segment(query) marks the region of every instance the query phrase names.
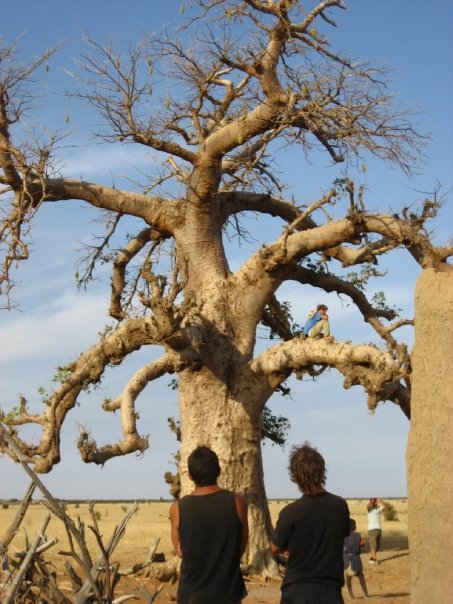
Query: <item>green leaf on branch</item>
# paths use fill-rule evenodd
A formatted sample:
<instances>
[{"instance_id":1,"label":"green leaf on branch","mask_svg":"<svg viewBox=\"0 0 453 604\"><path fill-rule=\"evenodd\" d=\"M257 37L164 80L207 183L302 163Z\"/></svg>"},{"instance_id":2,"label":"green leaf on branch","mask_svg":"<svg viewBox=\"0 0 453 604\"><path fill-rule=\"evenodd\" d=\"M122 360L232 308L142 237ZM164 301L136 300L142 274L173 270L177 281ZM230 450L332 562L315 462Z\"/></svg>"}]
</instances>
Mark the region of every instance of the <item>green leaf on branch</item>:
<instances>
[{"instance_id":1,"label":"green leaf on branch","mask_svg":"<svg viewBox=\"0 0 453 604\"><path fill-rule=\"evenodd\" d=\"M291 426L289 421L286 417L278 415L274 415L267 406L265 406L262 413L261 434L262 440L266 439L270 440L273 445L276 444L280 446L284 446L286 442L289 430Z\"/></svg>"}]
</instances>

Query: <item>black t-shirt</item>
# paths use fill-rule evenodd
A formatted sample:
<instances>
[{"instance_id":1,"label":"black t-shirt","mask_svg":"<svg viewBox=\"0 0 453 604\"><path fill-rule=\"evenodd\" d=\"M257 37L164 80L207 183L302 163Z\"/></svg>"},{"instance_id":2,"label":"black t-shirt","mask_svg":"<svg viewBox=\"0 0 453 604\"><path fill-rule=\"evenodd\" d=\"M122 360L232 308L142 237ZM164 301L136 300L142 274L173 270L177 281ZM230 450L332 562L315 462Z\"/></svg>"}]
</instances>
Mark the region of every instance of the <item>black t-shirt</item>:
<instances>
[{"instance_id":1,"label":"black t-shirt","mask_svg":"<svg viewBox=\"0 0 453 604\"><path fill-rule=\"evenodd\" d=\"M349 511L346 501L342 498L327 492L316 495L305 495L281 510L274 533L273 542L280 550L289 552L286 572L282 586L294 583L321 583L340 587L344 586L343 557L344 538L350 533L349 522Z\"/></svg>"},{"instance_id":2,"label":"black t-shirt","mask_svg":"<svg viewBox=\"0 0 453 604\"><path fill-rule=\"evenodd\" d=\"M179 534L182 553L182 560L178 599L178 604L237 604L245 594L245 587L240 568L240 551L242 539L242 524L237 514L235 493L223 490L206 495L188 495L178 501L179 511Z\"/></svg>"}]
</instances>

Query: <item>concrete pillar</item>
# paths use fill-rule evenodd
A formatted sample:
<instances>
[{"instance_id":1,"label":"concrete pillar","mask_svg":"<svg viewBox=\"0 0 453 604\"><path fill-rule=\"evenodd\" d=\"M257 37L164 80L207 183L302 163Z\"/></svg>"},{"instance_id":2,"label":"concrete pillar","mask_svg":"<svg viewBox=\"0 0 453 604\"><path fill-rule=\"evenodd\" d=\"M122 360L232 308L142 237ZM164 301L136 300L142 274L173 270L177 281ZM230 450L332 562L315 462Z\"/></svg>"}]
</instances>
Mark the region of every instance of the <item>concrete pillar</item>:
<instances>
[{"instance_id":1,"label":"concrete pillar","mask_svg":"<svg viewBox=\"0 0 453 604\"><path fill-rule=\"evenodd\" d=\"M411 424L407 451L409 540L411 563L411 604L451 604L453 600L453 272L423 271L416 285L415 312L415 342L412 358Z\"/></svg>"}]
</instances>

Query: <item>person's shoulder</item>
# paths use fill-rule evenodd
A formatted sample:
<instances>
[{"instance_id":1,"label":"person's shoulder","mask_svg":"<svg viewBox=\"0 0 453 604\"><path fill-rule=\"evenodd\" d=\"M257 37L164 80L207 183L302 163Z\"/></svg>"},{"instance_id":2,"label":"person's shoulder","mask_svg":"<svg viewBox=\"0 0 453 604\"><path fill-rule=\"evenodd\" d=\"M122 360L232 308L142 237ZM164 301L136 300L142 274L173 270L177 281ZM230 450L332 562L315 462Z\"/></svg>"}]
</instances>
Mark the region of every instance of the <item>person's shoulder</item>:
<instances>
[{"instance_id":1,"label":"person's shoulder","mask_svg":"<svg viewBox=\"0 0 453 604\"><path fill-rule=\"evenodd\" d=\"M280 510L280 515L283 514L290 514L293 512L297 511L300 507L304 505L303 500L304 502L304 498L302 497L288 503Z\"/></svg>"},{"instance_id":2,"label":"person's shoulder","mask_svg":"<svg viewBox=\"0 0 453 604\"><path fill-rule=\"evenodd\" d=\"M225 489L221 489L218 493L218 497L235 503L236 506L247 506L246 498L242 495L230 490Z\"/></svg>"},{"instance_id":3,"label":"person's shoulder","mask_svg":"<svg viewBox=\"0 0 453 604\"><path fill-rule=\"evenodd\" d=\"M332 500L334 500L340 503L340 502L347 505L347 502L345 498L339 495L326 491L325 494Z\"/></svg>"},{"instance_id":4,"label":"person's shoulder","mask_svg":"<svg viewBox=\"0 0 453 604\"><path fill-rule=\"evenodd\" d=\"M228 490L224 490L224 492L228 493L228 497L233 499L236 503L236 505L243 505L247 506L247 501L244 495Z\"/></svg>"},{"instance_id":5,"label":"person's shoulder","mask_svg":"<svg viewBox=\"0 0 453 604\"><path fill-rule=\"evenodd\" d=\"M349 515L349 507L347 501L342 496L338 495L328 492L326 492L328 502L331 507L340 510L340 509Z\"/></svg>"},{"instance_id":6,"label":"person's shoulder","mask_svg":"<svg viewBox=\"0 0 453 604\"><path fill-rule=\"evenodd\" d=\"M236 501L239 501L246 502L246 499L244 495L236 493L233 493L236 499Z\"/></svg>"},{"instance_id":7,"label":"person's shoulder","mask_svg":"<svg viewBox=\"0 0 453 604\"><path fill-rule=\"evenodd\" d=\"M217 492L222 496L230 498L234 498L234 499L238 497L242 497L242 496L231 490L225 489L221 489Z\"/></svg>"}]
</instances>

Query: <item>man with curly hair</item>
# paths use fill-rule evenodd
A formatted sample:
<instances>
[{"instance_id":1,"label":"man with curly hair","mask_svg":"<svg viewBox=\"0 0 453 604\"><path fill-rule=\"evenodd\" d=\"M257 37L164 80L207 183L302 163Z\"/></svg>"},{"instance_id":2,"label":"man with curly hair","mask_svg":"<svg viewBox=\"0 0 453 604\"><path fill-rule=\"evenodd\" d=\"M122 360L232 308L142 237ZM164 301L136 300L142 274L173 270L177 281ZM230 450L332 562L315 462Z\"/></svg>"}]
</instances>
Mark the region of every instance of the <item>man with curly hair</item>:
<instances>
[{"instance_id":1,"label":"man with curly hair","mask_svg":"<svg viewBox=\"0 0 453 604\"><path fill-rule=\"evenodd\" d=\"M325 490L326 475L325 462L321 454L306 441L302 446L292 448L289 460L289 471L291 480L296 483L303 494L301 498L289 504L281 510L274 532L271 547L273 554L282 553L287 556L287 568L282 584L281 604L344 604L341 592L344 583L343 560L344 539L350 532L348 505L344 499Z\"/></svg>"}]
</instances>

